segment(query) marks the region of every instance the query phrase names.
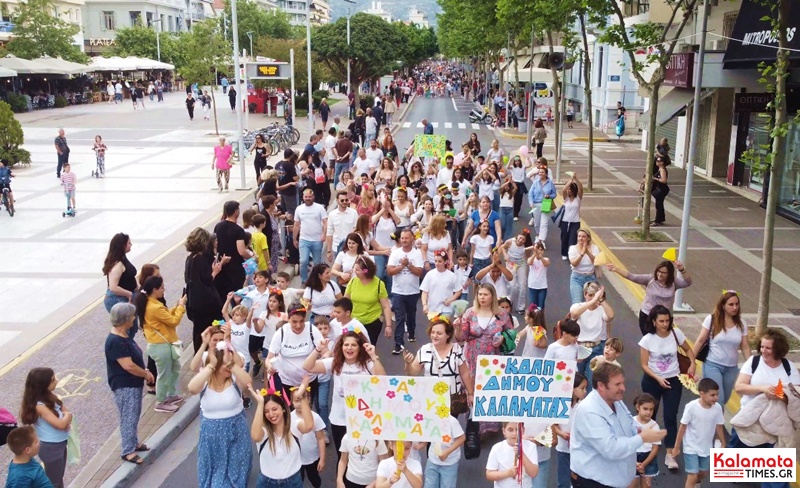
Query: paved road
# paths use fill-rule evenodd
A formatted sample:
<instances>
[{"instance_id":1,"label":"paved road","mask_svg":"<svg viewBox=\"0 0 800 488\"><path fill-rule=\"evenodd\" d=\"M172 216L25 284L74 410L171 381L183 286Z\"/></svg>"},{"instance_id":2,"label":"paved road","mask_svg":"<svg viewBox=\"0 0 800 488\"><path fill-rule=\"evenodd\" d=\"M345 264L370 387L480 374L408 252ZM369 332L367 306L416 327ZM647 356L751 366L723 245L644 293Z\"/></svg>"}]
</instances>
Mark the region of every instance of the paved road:
<instances>
[{"instance_id":1,"label":"paved road","mask_svg":"<svg viewBox=\"0 0 800 488\"><path fill-rule=\"evenodd\" d=\"M439 125L434 133L447 135L456 147L467 140L472 129L467 116L471 105L460 99L456 99L456 111L451 99L417 99L406 120L410 126L401 130L396 137L398 148L407 148L417 131L415 126L423 117ZM157 486L164 488L189 486L196 482L196 445L199 433L199 421L195 421L173 444L171 448L152 465L135 486L146 488ZM640 390L641 370L638 361L638 341L640 337L637 319L616 290L609 286L607 290L608 299L617 312L612 334L622 338L626 351L619 360L628 374L626 400L629 405ZM552 327L557 317L564 316L570 304L568 289L569 265L558 258L559 235L551 231L546 242L553 264L550 268L548 279L550 286L547 305L549 321L547 326ZM468 461L462 459L459 471L459 486L491 487L485 479L485 466L490 446L500 438L494 437L484 441L481 459ZM392 345L383 338L378 345L379 354L384 358L388 372L397 373L402 371L401 358L388 354ZM666 474L654 480L653 487L683 487L683 477L677 474ZM487 148L494 137L493 131L483 126L476 130L483 146ZM335 463L329 462L323 474L323 486L331 486L335 479ZM555 461L551 463L548 486L555 486ZM258 473L258 459L254 456L254 470L251 476L253 487ZM335 459L332 444L328 449L328 459ZM420 312L417 318L418 323L424 323L424 318ZM517 231L525 221L521 221L514 226ZM684 403L692 399L690 395L684 395ZM465 124L466 129L458 129L460 123ZM248 413L251 419L254 412L252 408ZM662 471L665 471L662 454ZM615 145L613 149L618 150L621 146Z\"/></svg>"}]
</instances>

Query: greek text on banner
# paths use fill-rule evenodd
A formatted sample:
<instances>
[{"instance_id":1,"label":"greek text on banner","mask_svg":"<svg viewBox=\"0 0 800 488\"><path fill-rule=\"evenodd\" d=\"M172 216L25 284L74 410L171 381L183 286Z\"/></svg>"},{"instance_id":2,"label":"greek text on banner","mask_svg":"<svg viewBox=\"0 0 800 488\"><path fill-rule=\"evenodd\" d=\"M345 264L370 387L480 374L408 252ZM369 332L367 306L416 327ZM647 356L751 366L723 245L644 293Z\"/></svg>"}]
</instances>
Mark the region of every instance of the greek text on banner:
<instances>
[{"instance_id":1,"label":"greek text on banner","mask_svg":"<svg viewBox=\"0 0 800 488\"><path fill-rule=\"evenodd\" d=\"M344 383L345 410L347 430L356 441L363 439L372 439L448 443L452 440L449 421L450 411L449 383L437 377L377 376L354 375L341 379Z\"/></svg>"},{"instance_id":2,"label":"greek text on banner","mask_svg":"<svg viewBox=\"0 0 800 488\"><path fill-rule=\"evenodd\" d=\"M494 356L482 355L477 358L476 378L473 411L473 421L501 421L522 422L526 420L539 419L558 424L567 423L569 419L569 409L571 402L576 362L570 361L508 356Z\"/></svg>"}]
</instances>

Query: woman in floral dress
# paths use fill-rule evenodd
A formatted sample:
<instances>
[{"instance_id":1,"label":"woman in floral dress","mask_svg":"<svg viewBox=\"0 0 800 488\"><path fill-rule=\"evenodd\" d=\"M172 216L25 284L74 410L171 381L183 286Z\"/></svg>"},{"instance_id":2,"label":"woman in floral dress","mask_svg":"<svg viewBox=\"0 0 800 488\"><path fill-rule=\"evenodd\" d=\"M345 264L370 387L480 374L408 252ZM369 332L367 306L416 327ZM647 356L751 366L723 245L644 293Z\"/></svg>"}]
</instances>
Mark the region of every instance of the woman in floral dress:
<instances>
[{"instance_id":1,"label":"woman in floral dress","mask_svg":"<svg viewBox=\"0 0 800 488\"><path fill-rule=\"evenodd\" d=\"M495 288L490 284L480 284L477 289L473 307L466 310L456 328L458 342L464 342L463 348L464 357L469 368L473 384L475 380L477 359L479 355L501 355L500 346L503 338L499 336L504 330L513 329L511 316L499 308ZM480 433L490 432L496 432L500 430L500 422L480 422Z\"/></svg>"}]
</instances>

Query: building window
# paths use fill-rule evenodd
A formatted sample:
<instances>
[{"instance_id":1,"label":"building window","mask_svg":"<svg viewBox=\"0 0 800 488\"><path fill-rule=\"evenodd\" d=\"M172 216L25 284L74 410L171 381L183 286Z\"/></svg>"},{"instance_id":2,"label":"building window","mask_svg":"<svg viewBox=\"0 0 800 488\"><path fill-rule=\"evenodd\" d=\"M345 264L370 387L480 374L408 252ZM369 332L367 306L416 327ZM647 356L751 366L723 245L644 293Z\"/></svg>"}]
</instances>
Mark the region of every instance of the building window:
<instances>
[{"instance_id":1,"label":"building window","mask_svg":"<svg viewBox=\"0 0 800 488\"><path fill-rule=\"evenodd\" d=\"M604 49L604 47L600 45L598 53L598 60L597 62L598 68L596 80L596 87L602 87L603 75Z\"/></svg>"},{"instance_id":2,"label":"building window","mask_svg":"<svg viewBox=\"0 0 800 488\"><path fill-rule=\"evenodd\" d=\"M116 30L115 12L111 11L103 11L101 15L101 20L102 30L107 31L111 31Z\"/></svg>"},{"instance_id":3,"label":"building window","mask_svg":"<svg viewBox=\"0 0 800 488\"><path fill-rule=\"evenodd\" d=\"M129 11L130 20L131 26L135 26L141 23L141 11Z\"/></svg>"},{"instance_id":4,"label":"building window","mask_svg":"<svg viewBox=\"0 0 800 488\"><path fill-rule=\"evenodd\" d=\"M728 41L727 37L731 37L733 32L734 27L738 16L738 9L737 11L725 12L723 19L723 31L722 35L726 37L718 40L717 49L722 51L726 50L728 45Z\"/></svg>"},{"instance_id":5,"label":"building window","mask_svg":"<svg viewBox=\"0 0 800 488\"><path fill-rule=\"evenodd\" d=\"M641 14L649 12L650 5L650 1L648 0L637 0L636 2L637 14Z\"/></svg>"},{"instance_id":6,"label":"building window","mask_svg":"<svg viewBox=\"0 0 800 488\"><path fill-rule=\"evenodd\" d=\"M173 16L169 15L171 16L168 16L168 30L169 32L173 32L175 31L174 27L174 23Z\"/></svg>"},{"instance_id":7,"label":"building window","mask_svg":"<svg viewBox=\"0 0 800 488\"><path fill-rule=\"evenodd\" d=\"M152 27L153 15L153 13L151 12L146 12L146 25L148 28Z\"/></svg>"}]
</instances>

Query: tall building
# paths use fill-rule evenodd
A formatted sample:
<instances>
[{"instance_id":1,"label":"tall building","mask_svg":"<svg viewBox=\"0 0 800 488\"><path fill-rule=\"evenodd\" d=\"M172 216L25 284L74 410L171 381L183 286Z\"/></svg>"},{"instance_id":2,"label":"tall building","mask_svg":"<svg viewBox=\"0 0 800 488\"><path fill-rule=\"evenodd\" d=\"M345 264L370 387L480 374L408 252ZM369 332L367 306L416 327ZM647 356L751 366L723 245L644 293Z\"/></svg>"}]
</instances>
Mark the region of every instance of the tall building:
<instances>
[{"instance_id":1,"label":"tall building","mask_svg":"<svg viewBox=\"0 0 800 488\"><path fill-rule=\"evenodd\" d=\"M204 19L207 13L205 3L199 0L139 0L135 3L131 3L124 0L87 0L84 20L85 38L84 43L87 54L99 54L113 44L118 29L133 26L139 21L143 25L157 29L161 32L178 32L188 30L192 22Z\"/></svg>"},{"instance_id":2,"label":"tall building","mask_svg":"<svg viewBox=\"0 0 800 488\"><path fill-rule=\"evenodd\" d=\"M381 18L387 22L391 23L392 21L391 13L383 9L381 1L372 1L370 8L365 10L364 13L365 13L377 16Z\"/></svg>"},{"instance_id":3,"label":"tall building","mask_svg":"<svg viewBox=\"0 0 800 488\"><path fill-rule=\"evenodd\" d=\"M411 7L409 11L409 23L417 25L419 27L426 29L429 27L429 23L427 15L423 12L419 10L415 7Z\"/></svg>"},{"instance_id":4,"label":"tall building","mask_svg":"<svg viewBox=\"0 0 800 488\"><path fill-rule=\"evenodd\" d=\"M278 0L278 8L286 12L292 25L305 25L307 16L309 11L309 1L310 3L311 23L315 25L320 25L330 22L331 18L331 9L327 0Z\"/></svg>"},{"instance_id":5,"label":"tall building","mask_svg":"<svg viewBox=\"0 0 800 488\"><path fill-rule=\"evenodd\" d=\"M73 44L82 48L84 45L84 32L82 21L85 8L84 0L54 0L52 15L68 23L75 25L80 29L73 39ZM13 32L14 26L12 22L13 13L19 3L17 0L0 0L0 47L5 45L13 36Z\"/></svg>"}]
</instances>

